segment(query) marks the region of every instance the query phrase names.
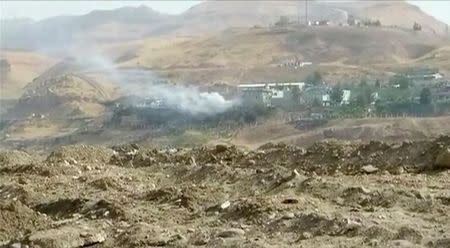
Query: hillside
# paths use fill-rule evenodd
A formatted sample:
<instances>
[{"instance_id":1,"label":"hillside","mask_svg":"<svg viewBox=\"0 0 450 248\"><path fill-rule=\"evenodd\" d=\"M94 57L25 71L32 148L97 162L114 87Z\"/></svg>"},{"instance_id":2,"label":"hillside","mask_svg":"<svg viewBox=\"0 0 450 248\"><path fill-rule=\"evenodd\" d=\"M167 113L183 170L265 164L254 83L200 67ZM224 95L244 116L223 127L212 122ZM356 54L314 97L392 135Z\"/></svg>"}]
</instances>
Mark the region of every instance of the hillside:
<instances>
[{"instance_id":1,"label":"hillside","mask_svg":"<svg viewBox=\"0 0 450 248\"><path fill-rule=\"evenodd\" d=\"M328 3L330 6L340 9L361 19L381 20L382 25L389 26L395 26L407 29L411 29L414 23L415 22L420 23L424 31L434 34L445 34L446 24L427 14L418 7L403 1L354 1L350 2L344 1L335 1Z\"/></svg>"},{"instance_id":2,"label":"hillside","mask_svg":"<svg viewBox=\"0 0 450 248\"><path fill-rule=\"evenodd\" d=\"M81 74L63 74L44 79L38 78L26 86L24 94L20 98L18 102L9 113L7 118L12 119L22 119L31 116L37 116L42 115L49 118L58 120L85 117L96 117L102 115L104 110L103 102L110 99L111 95L111 91L102 85Z\"/></svg>"},{"instance_id":3,"label":"hillside","mask_svg":"<svg viewBox=\"0 0 450 248\"><path fill-rule=\"evenodd\" d=\"M19 97L23 92L23 88L31 81L53 65L56 61L54 58L48 57L41 54L23 51L10 51L0 50L0 59L6 61L11 67L7 70L1 70L0 85L1 90L0 95L0 99L14 99Z\"/></svg>"},{"instance_id":4,"label":"hillside","mask_svg":"<svg viewBox=\"0 0 450 248\"><path fill-rule=\"evenodd\" d=\"M227 81L234 83L245 81L290 80L302 79L314 69L322 70L335 79L352 77L357 78L363 75L370 75L379 76L386 72L386 65L393 67L400 64L416 63L415 65L425 65L431 61L421 63L423 57L445 46L449 43L432 35L390 28L325 27L294 27L287 29L261 28L240 28L228 29L217 34L188 38L163 39L153 38L140 41L110 46L104 50L113 60L119 61L119 65L123 67L143 67L158 71L163 75L182 81L204 82ZM313 62L313 66L297 69L278 66L292 59ZM443 63L435 63L438 67L444 67ZM127 60L126 55L133 54ZM445 55L439 59L445 60Z\"/></svg>"},{"instance_id":5,"label":"hillside","mask_svg":"<svg viewBox=\"0 0 450 248\"><path fill-rule=\"evenodd\" d=\"M233 27L271 26L279 20L280 16L286 16L293 22L305 23L305 13L304 2L282 1L204 1L178 15L167 15L159 13L145 6L135 7L126 7L114 10L102 11L94 11L88 14L79 16L58 16L35 22L21 20L17 22L11 21L2 21L2 33L0 41L1 46L5 48L20 48L45 50L52 49L65 49L72 46L82 47L94 43L101 44L122 41L138 40L143 38L154 37L194 36L223 30ZM424 32L440 35L445 34L445 24L426 14L418 8L405 2L391 1L376 2L358 1L349 3L337 2L309 1L308 12L308 20L312 21L323 20L329 20L335 25L346 23L349 14L363 20L369 19L381 21L382 25L393 26L410 30L415 22L419 22L422 26Z\"/></svg>"},{"instance_id":6,"label":"hillside","mask_svg":"<svg viewBox=\"0 0 450 248\"><path fill-rule=\"evenodd\" d=\"M280 16L286 16L292 21L305 23L305 2L285 1L205 1L193 7L181 15L182 20L187 21L177 32L187 34L190 32L201 32L224 29L231 26L238 27L260 25L265 26L272 25L279 20ZM380 20L383 25L389 26L393 25L411 30L414 22L419 22L427 32L440 34L444 34L445 28L445 24L428 15L415 6L403 1L318 1L308 1L308 20L312 21L321 20L329 20L335 24L347 22L347 16L352 15L361 19L367 19Z\"/></svg>"},{"instance_id":7,"label":"hillside","mask_svg":"<svg viewBox=\"0 0 450 248\"><path fill-rule=\"evenodd\" d=\"M254 148L258 147L268 142L289 144L301 146L308 146L320 140L331 140L348 141L367 142L373 140L383 141L414 140L418 140L427 139L450 133L450 117L444 115L443 117L427 118L393 118L377 119L373 118L363 119L355 119L333 120L319 128L311 130L300 130L289 124L277 122L268 122L258 126L254 126L243 128L237 132L230 142L240 146Z\"/></svg>"},{"instance_id":8,"label":"hillside","mask_svg":"<svg viewBox=\"0 0 450 248\"><path fill-rule=\"evenodd\" d=\"M139 39L153 32L157 32L158 25L169 17L144 6L139 7L125 7L114 10L95 10L85 15L75 16L61 16L53 17L36 22L25 22L15 23L12 21L2 22L2 26L0 43L3 48L15 49L20 48L38 50L44 50L61 49L69 47L75 44L79 45L92 43L100 43L133 39Z\"/></svg>"}]
</instances>

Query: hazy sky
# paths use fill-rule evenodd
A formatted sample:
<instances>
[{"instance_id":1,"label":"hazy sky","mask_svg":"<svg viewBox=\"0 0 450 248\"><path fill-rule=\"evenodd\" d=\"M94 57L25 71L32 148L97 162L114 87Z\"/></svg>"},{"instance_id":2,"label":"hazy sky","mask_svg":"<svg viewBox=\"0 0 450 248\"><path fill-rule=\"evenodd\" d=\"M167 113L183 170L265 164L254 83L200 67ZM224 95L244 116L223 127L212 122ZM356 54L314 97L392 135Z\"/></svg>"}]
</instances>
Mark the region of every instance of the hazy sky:
<instances>
[{"instance_id":1,"label":"hazy sky","mask_svg":"<svg viewBox=\"0 0 450 248\"><path fill-rule=\"evenodd\" d=\"M95 9L113 9L125 6L133 6L146 5L158 11L171 14L178 14L186 10L201 1L116 1L9 1L0 0L0 18L21 18L26 17L38 20L48 17L58 15L76 15L85 14ZM417 5L428 13L445 22L450 24L450 1L446 0L424 0L420 1L408 1Z\"/></svg>"}]
</instances>

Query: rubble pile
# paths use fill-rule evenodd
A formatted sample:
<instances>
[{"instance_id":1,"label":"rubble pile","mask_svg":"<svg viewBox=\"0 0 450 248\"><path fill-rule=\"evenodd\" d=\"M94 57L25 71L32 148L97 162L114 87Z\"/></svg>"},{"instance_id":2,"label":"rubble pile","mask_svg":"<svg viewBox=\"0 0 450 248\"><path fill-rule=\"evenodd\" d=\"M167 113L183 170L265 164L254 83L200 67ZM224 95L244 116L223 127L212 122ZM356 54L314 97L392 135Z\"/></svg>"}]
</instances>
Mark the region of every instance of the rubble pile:
<instances>
[{"instance_id":1,"label":"rubble pile","mask_svg":"<svg viewBox=\"0 0 450 248\"><path fill-rule=\"evenodd\" d=\"M2 152L0 158L0 247L42 247L60 248L93 247L193 247L428 247L433 248L450 247L450 202L449 137L442 137L435 140L404 142L396 144L377 142L362 144L329 142L317 143L307 148L276 144L268 144L250 152L227 144L208 147L162 149L138 144L120 145L109 148L95 146L77 145L62 147L41 160L23 152Z\"/></svg>"}]
</instances>

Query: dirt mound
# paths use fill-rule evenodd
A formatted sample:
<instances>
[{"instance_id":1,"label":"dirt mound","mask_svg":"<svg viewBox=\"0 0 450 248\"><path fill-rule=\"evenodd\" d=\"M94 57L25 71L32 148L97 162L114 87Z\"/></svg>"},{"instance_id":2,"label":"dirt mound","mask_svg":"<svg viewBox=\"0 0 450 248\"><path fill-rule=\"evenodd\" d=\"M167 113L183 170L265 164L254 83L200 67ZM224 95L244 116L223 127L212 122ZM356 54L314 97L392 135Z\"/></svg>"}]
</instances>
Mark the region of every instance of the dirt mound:
<instances>
[{"instance_id":1,"label":"dirt mound","mask_svg":"<svg viewBox=\"0 0 450 248\"><path fill-rule=\"evenodd\" d=\"M23 151L14 150L12 151L0 151L0 166L7 165L23 165L28 164L34 161L33 157L27 153Z\"/></svg>"},{"instance_id":2,"label":"dirt mound","mask_svg":"<svg viewBox=\"0 0 450 248\"><path fill-rule=\"evenodd\" d=\"M282 144L274 144L270 143L262 146L257 151L245 152L233 146L219 145L213 148L209 147L201 147L190 149L159 150L155 149L143 149L136 145L124 147L114 147L116 154L111 158L110 163L122 166L143 167L166 164L183 164L192 165L180 177L190 180L200 181L224 169L219 165L226 165L230 166L241 165L264 167L272 167L276 165L300 170L308 173L325 174L333 174L337 172L348 174L362 174L379 173L385 171L395 174L402 173L402 171L417 172L426 171L441 167L439 164L435 166L437 157L443 154L450 145L450 138L446 135L432 141L407 141L400 144L375 141L365 144L358 144L342 143L334 141L318 142L306 149L299 147Z\"/></svg>"},{"instance_id":3,"label":"dirt mound","mask_svg":"<svg viewBox=\"0 0 450 248\"><path fill-rule=\"evenodd\" d=\"M103 147L99 146L79 145L73 145L69 146L64 146L53 152L47 157L46 161L50 163L57 163L66 162L70 164L87 163L107 163L114 154L113 150Z\"/></svg>"},{"instance_id":4,"label":"dirt mound","mask_svg":"<svg viewBox=\"0 0 450 248\"><path fill-rule=\"evenodd\" d=\"M438 139L398 143L372 142L361 144L322 142L306 148L277 144L269 144L250 152L226 145L173 149L157 149L136 144L116 146L112 149L90 146L77 146L63 147L52 154L44 161L23 165L4 165L0 171L0 207L0 243L10 245L16 244L46 247L136 247L159 246L177 247L194 246L219 247L268 247L268 243L280 247L423 247L440 248L448 245L450 200L448 193L450 171L435 161L450 145L450 137L442 137Z\"/></svg>"},{"instance_id":5,"label":"dirt mound","mask_svg":"<svg viewBox=\"0 0 450 248\"><path fill-rule=\"evenodd\" d=\"M101 190L107 191L108 190L112 189L116 190L120 190L123 188L117 180L113 177L102 177L91 182L90 185Z\"/></svg>"},{"instance_id":6,"label":"dirt mound","mask_svg":"<svg viewBox=\"0 0 450 248\"><path fill-rule=\"evenodd\" d=\"M36 212L24 205L19 201L8 201L0 200L0 244L5 241L7 241L10 239L19 238L34 230L38 230L44 228L49 227L51 221L43 215Z\"/></svg>"},{"instance_id":7,"label":"dirt mound","mask_svg":"<svg viewBox=\"0 0 450 248\"><path fill-rule=\"evenodd\" d=\"M40 116L59 119L63 118L88 117L99 116L104 110L102 103L110 98L110 94L108 90L88 77L80 74L65 74L52 77L47 79L39 78L32 82L25 88L25 92L21 97L16 105L8 112L8 116L13 119L20 118L26 118L30 116Z\"/></svg>"}]
</instances>

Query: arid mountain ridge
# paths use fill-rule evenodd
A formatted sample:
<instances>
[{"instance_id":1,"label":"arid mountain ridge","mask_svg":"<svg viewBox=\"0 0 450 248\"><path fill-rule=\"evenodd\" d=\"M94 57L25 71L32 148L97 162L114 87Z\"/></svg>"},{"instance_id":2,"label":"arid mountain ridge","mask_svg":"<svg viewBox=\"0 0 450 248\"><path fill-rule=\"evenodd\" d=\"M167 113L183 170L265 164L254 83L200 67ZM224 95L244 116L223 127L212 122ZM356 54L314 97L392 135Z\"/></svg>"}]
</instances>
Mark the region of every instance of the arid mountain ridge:
<instances>
[{"instance_id":1,"label":"arid mountain ridge","mask_svg":"<svg viewBox=\"0 0 450 248\"><path fill-rule=\"evenodd\" d=\"M171 15L160 13L146 6L134 7L125 7L113 10L95 10L85 15L75 16L58 16L35 22L28 20L19 21L7 20L2 20L2 35L1 42L2 48L36 50L46 50L50 48L65 48L85 42L91 43L95 42L99 43L138 40L146 37L189 36L221 31L231 27L271 26L282 16L286 16L292 21L305 23L305 2L281 1L205 1L178 15ZM308 21L328 20L336 24L345 24L349 15L364 20L379 20L382 25L410 29L415 22L420 23L424 31L436 35L441 36L446 34L446 24L425 13L415 6L403 1L375 1L335 2L308 1Z\"/></svg>"}]
</instances>

